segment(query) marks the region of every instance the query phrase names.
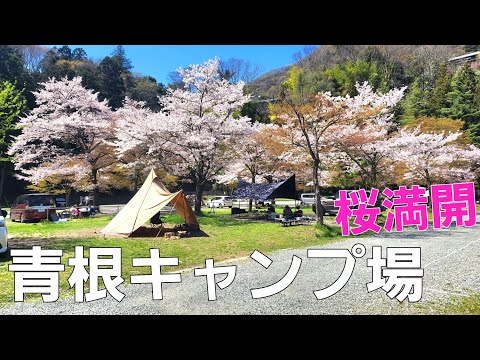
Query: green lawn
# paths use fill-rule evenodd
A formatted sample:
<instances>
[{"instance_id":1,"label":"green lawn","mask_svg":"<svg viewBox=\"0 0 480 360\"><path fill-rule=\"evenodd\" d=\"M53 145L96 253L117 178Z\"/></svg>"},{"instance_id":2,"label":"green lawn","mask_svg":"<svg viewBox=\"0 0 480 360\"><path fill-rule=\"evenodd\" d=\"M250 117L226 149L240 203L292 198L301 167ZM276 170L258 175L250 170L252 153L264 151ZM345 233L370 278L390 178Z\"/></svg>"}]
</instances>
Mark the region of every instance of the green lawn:
<instances>
[{"instance_id":1,"label":"green lawn","mask_svg":"<svg viewBox=\"0 0 480 360\"><path fill-rule=\"evenodd\" d=\"M161 238L142 238L106 237L98 231L110 221L111 216L88 219L80 219L58 224L43 222L35 224L26 224L7 222L9 234L15 238L10 241L11 248L29 248L33 245L39 245L47 249L61 249L65 252L61 262L65 265L65 272L60 273L60 296L73 295L67 281L72 269L67 266L69 257L73 257L75 246L84 246L85 250L92 247L122 247L122 276L128 283L132 274L149 273L149 268L132 267L132 257L149 257L149 248L159 248L162 256L179 257L179 266L162 268L165 272L204 264L205 258L213 258L217 261L250 255L255 249L267 254L280 249L308 247L341 240L339 228L334 226L334 217L325 217L327 226L320 228L313 226L302 226L282 227L279 223L256 222L235 219L228 215L230 209L221 209L212 214L207 212L198 218L203 232L201 236L174 240ZM8 271L8 264L12 262L4 257L0 259L0 304L13 303L13 273ZM181 219L175 215L164 217L169 224L181 223ZM28 295L27 299L40 297L36 295Z\"/></svg>"},{"instance_id":2,"label":"green lawn","mask_svg":"<svg viewBox=\"0 0 480 360\"><path fill-rule=\"evenodd\" d=\"M480 293L473 293L466 296L462 296L452 297L449 302L445 302L434 304L433 309L434 313L440 314L457 315L480 315Z\"/></svg>"}]
</instances>

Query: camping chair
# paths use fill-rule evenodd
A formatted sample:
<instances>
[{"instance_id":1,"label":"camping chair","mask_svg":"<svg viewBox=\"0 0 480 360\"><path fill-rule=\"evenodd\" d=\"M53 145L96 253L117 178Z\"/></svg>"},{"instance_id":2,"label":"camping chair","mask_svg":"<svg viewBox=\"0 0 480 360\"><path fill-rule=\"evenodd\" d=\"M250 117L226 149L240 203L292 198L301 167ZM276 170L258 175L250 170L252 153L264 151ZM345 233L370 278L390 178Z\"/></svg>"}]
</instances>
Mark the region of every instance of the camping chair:
<instances>
[{"instance_id":1,"label":"camping chair","mask_svg":"<svg viewBox=\"0 0 480 360\"><path fill-rule=\"evenodd\" d=\"M164 224L160 216L160 212L159 210L150 220L150 224L152 229L158 229L158 231L156 235L157 238L163 229L163 224Z\"/></svg>"}]
</instances>

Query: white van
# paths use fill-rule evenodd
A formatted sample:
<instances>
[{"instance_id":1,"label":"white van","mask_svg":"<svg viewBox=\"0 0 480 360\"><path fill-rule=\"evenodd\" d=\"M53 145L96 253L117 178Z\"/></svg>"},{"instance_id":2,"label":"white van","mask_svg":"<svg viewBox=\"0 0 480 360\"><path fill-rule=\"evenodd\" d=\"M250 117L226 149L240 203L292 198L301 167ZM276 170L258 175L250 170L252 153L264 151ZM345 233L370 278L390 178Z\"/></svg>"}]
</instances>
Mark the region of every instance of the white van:
<instances>
[{"instance_id":1,"label":"white van","mask_svg":"<svg viewBox=\"0 0 480 360\"><path fill-rule=\"evenodd\" d=\"M307 205L311 205L315 203L315 193L303 193L300 198L302 203L302 204Z\"/></svg>"}]
</instances>

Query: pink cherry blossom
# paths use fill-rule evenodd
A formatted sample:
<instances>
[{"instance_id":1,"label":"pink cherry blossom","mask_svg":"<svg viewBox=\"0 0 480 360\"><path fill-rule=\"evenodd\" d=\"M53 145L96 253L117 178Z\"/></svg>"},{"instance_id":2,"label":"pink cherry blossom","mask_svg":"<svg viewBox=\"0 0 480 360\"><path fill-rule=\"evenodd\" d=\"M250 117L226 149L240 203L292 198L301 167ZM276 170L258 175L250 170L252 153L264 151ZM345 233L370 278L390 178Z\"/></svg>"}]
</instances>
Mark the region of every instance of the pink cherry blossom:
<instances>
[{"instance_id":1,"label":"pink cherry blossom","mask_svg":"<svg viewBox=\"0 0 480 360\"><path fill-rule=\"evenodd\" d=\"M92 186L97 203L99 171L110 165L114 161L107 143L112 137L112 113L105 100L100 102L96 93L81 86L81 77L76 77L71 80L64 78L60 80L53 79L41 84L41 89L35 93L37 107L19 121L22 132L15 140L9 150L10 154L14 156L15 168L18 172L18 177L34 182L45 176L67 174L74 177L76 181L83 180L88 172L87 180ZM72 162L77 165L71 167Z\"/></svg>"},{"instance_id":2,"label":"pink cherry blossom","mask_svg":"<svg viewBox=\"0 0 480 360\"><path fill-rule=\"evenodd\" d=\"M156 157L176 175L190 178L196 185L196 194L195 211L200 213L201 197L205 183L221 172L226 165L233 161L230 152L232 140L247 136L250 131L250 118L239 115L239 108L249 100L249 95L243 95L244 82L233 84L220 78L218 70L219 60L215 59L201 64L178 70L184 84L183 89L169 89L166 95L160 99L163 109L158 113L151 113L137 104L126 101L127 109L123 111L123 119L117 123L117 145L121 155L139 146L148 149L146 155Z\"/></svg>"}]
</instances>

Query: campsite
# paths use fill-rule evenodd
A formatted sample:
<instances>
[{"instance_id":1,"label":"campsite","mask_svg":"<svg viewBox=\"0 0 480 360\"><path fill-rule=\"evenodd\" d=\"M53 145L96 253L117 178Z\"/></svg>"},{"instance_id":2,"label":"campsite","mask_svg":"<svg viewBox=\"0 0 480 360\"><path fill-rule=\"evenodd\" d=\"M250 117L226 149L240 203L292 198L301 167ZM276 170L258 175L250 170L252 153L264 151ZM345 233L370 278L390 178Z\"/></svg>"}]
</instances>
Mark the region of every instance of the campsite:
<instances>
[{"instance_id":1,"label":"campsite","mask_svg":"<svg viewBox=\"0 0 480 360\"><path fill-rule=\"evenodd\" d=\"M217 261L250 256L252 249L258 249L268 254L280 249L297 248L328 243L341 240L337 231L330 227L319 230L312 226L284 228L274 223L262 223L233 219L229 213L229 209L222 209L213 214L206 213L198 219L202 232L196 236L173 240L162 237L151 236L143 238L129 237L124 235L108 236L100 232L111 220L113 216L104 216L88 219L79 219L59 224L44 222L32 224L8 223L9 231L15 236L10 241L11 248L22 248L40 245L46 249L63 249L64 253L61 263L68 264L68 258L73 256L75 246L84 246L86 256L88 249L94 247L122 247L122 273L128 283L129 275L149 272L147 268L133 268L131 262L132 257L147 257L149 248L160 248L162 256L179 256L179 267L162 267L162 271L176 271L201 265L208 258L213 258ZM6 305L12 301L13 287L13 274L7 270L7 263L0 261L0 280L3 284L0 288L0 304ZM73 291L67 281L72 269L66 266L66 271L60 274L60 293L62 297L72 295ZM168 227L172 227L183 222L178 215L165 215L164 220ZM31 295L29 299L39 300L41 296ZM333 226L333 217L328 221Z\"/></svg>"},{"instance_id":2,"label":"campsite","mask_svg":"<svg viewBox=\"0 0 480 360\"><path fill-rule=\"evenodd\" d=\"M241 47L251 58L219 57L229 46L168 48L172 55L180 49L190 54L188 60L181 56L154 76L138 72L126 52L150 59L166 49L162 46L114 46L94 60L82 47L0 45L0 60L8 63L0 72L0 313L21 313L23 306L33 313L84 313L136 313L223 313L222 304L233 313L421 313L441 313L448 302L452 313L480 313L478 274L478 224L480 173L480 96L480 49L460 45L364 46L317 46L303 49L292 45ZM283 53L282 67L270 65L265 72L252 61L261 51L269 60ZM194 293L190 304L179 284L162 287L163 279L182 278ZM117 285L132 295L133 309L119 302ZM209 306L214 290L220 293L218 305ZM198 280L207 276L208 298ZM229 287L235 277L232 269L239 270L238 286ZM280 294L256 290L277 288L284 285ZM325 295L336 289L337 305ZM107 50L106 45L92 45L88 51ZM160 311L163 289L169 305ZM297 51L293 65L285 49ZM155 60L160 64L171 56L165 54ZM78 310L61 305L82 303ZM209 57L200 56L200 48L210 51Z\"/></svg>"},{"instance_id":3,"label":"campsite","mask_svg":"<svg viewBox=\"0 0 480 360\"><path fill-rule=\"evenodd\" d=\"M281 222L273 221L256 210L251 211L251 216L235 216L240 208L240 199L252 200L265 202L280 199L297 202L298 198L294 174L283 181L271 184L254 184L242 181L231 196L239 201L232 204L232 208L216 209L214 213L206 210L200 217L196 216L187 198L182 191L170 193L152 168L138 192L114 216L99 213L92 217L82 218L72 218L67 221L56 221L46 220L36 223L9 223L9 230L13 235L8 242L11 249L20 249L30 246L40 245L44 249L55 249L62 248L63 252L62 263L67 264L73 253L76 246L83 246L85 250L97 247L113 247L122 249L122 274L136 275L146 272L133 267L130 260L134 257L141 257L149 248L160 248L163 256L179 257L179 266L173 267L165 266L163 271L175 271L192 268L199 265L208 257L221 261L227 259L249 257L252 248L257 249L267 254L279 249L295 248L341 240L340 234L333 218L327 220L326 225L319 228L310 223L291 230L280 226ZM0 280L5 284L0 291L0 306L9 302L13 288L13 274L0 264ZM67 281L72 271L66 271L60 274L60 296L72 295L72 290ZM273 220L282 220L282 207L277 207L274 212ZM304 206L306 218L313 219L314 214L309 206ZM27 295L27 299L40 299L40 295ZM161 211L165 208L170 208L167 213ZM248 210L241 213L249 215Z\"/></svg>"}]
</instances>

